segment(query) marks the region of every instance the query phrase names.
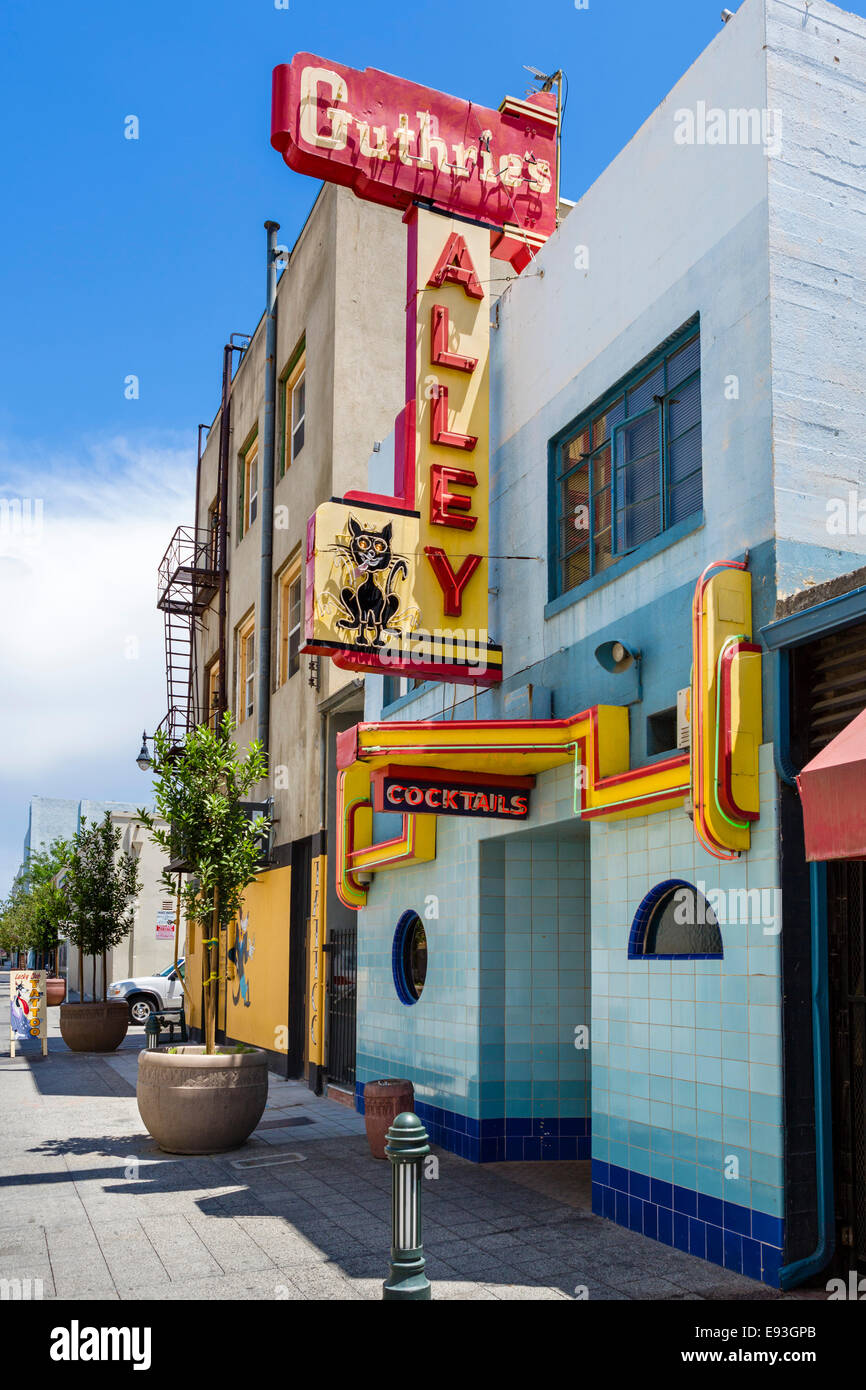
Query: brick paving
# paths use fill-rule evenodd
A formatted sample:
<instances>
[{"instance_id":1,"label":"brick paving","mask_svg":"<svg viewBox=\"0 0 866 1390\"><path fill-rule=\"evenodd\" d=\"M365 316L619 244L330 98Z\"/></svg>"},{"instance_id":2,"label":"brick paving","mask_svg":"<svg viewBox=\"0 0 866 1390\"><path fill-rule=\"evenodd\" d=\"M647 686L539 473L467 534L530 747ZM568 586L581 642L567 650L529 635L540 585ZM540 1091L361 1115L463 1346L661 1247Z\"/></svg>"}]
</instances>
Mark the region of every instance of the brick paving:
<instances>
[{"instance_id":1,"label":"brick paving","mask_svg":"<svg viewBox=\"0 0 866 1390\"><path fill-rule=\"evenodd\" d=\"M140 1122L135 1097L138 1054L144 1042L143 1029L132 1029L118 1052L107 1057L70 1053L58 1035L57 1010L50 1010L49 1058L43 1060L31 1043L12 1060L8 1042L8 974L0 975L0 1279L41 1279L44 1298L107 1300L175 1297L185 1299L378 1300L388 1268L390 1240L390 1165L370 1158L361 1116L332 1100L315 1097L301 1084L271 1077L268 1105L261 1126L242 1149L217 1157L174 1157L161 1153ZM636 1235L590 1213L588 1162L473 1164L436 1149L439 1175L423 1184L425 1250L434 1299L459 1300L656 1300L770 1299L780 1295L755 1282Z\"/></svg>"}]
</instances>

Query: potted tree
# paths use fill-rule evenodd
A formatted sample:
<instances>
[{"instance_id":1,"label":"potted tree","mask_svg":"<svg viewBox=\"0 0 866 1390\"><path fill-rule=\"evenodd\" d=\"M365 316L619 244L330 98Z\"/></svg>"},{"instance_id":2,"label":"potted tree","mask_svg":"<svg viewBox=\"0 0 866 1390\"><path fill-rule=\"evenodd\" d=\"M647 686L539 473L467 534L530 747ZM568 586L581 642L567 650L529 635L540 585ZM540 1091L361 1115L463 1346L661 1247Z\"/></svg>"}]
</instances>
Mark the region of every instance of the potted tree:
<instances>
[{"instance_id":1,"label":"potted tree","mask_svg":"<svg viewBox=\"0 0 866 1390\"><path fill-rule=\"evenodd\" d=\"M62 884L68 902L69 936L79 954L79 1002L62 1004L60 1011L60 1030L65 1042L73 1051L108 1052L115 1050L126 1035L128 1024L128 1009L125 1000L107 1000L107 955L128 933L133 923L134 908L139 886L137 861L132 855L119 852L121 830L113 827L108 811L102 822L83 823L72 842L72 850ZM97 964L101 960L101 1000L84 1001L84 960L87 955L93 958L94 996L97 988Z\"/></svg>"},{"instance_id":2,"label":"potted tree","mask_svg":"<svg viewBox=\"0 0 866 1390\"><path fill-rule=\"evenodd\" d=\"M232 738L235 723L227 712L216 732L204 724L188 733L180 749L162 732L155 736L154 793L157 814L166 824L158 827L155 817L142 810L137 813L153 839L167 854L166 885L179 871L187 874L181 893L186 923L201 934L202 955L203 1043L143 1051L139 1058L137 1094L141 1119L161 1148L169 1152L191 1154L220 1152L240 1146L255 1128L266 1106L268 1081L266 1052L246 1045L215 1046L218 973L219 938L240 911L245 888L253 882L260 866L261 839L271 825L265 816L249 819L242 800L266 774L267 760L261 744L255 740L242 756Z\"/></svg>"}]
</instances>

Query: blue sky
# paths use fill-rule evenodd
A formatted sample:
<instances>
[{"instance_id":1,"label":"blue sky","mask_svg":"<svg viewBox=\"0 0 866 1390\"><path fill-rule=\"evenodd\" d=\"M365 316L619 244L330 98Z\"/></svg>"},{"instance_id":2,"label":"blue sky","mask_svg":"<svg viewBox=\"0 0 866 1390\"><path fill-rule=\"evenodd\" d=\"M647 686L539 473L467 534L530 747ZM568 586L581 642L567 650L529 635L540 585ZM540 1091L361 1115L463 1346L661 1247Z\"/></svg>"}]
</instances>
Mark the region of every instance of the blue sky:
<instances>
[{"instance_id":1,"label":"blue sky","mask_svg":"<svg viewBox=\"0 0 866 1390\"><path fill-rule=\"evenodd\" d=\"M4 315L3 389L0 395L0 496L43 499L40 533L0 543L0 611L4 611L6 673L0 688L5 790L0 802L0 894L18 865L30 794L142 800L150 786L133 764L141 727L152 728L164 711L161 629L154 607L156 565L175 525L191 520L195 429L217 410L222 343L230 332L252 331L263 308L263 221L274 217L291 244L313 202L317 185L287 169L268 143L271 68L304 48L355 67L372 65L495 107L506 92L522 94L529 80L521 65L565 69L570 83L564 131L562 192L575 199L605 167L720 28L721 0L593 0L579 10L572 0L541 0L533 5L456 0L375 7L338 0L289 0L288 10L265 0L150 0L146 3L4 0L0 52L3 128L4 252L0 277ZM141 380L139 400L124 399L124 379L133 373ZM138 116L140 139L124 140L124 119ZM866 14L866 0L845 7Z\"/></svg>"}]
</instances>

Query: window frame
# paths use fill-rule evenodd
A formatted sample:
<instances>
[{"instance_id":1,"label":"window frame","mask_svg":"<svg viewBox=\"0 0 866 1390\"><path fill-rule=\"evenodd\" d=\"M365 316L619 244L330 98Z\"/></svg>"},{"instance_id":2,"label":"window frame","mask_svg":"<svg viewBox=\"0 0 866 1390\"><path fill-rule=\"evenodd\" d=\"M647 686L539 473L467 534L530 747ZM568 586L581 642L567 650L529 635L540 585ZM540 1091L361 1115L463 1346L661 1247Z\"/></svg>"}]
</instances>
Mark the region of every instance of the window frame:
<instances>
[{"instance_id":1,"label":"window frame","mask_svg":"<svg viewBox=\"0 0 866 1390\"><path fill-rule=\"evenodd\" d=\"M219 568L219 540L220 518L220 500L218 495L208 509L208 529L207 556L210 569L216 572Z\"/></svg>"},{"instance_id":2,"label":"window frame","mask_svg":"<svg viewBox=\"0 0 866 1390\"><path fill-rule=\"evenodd\" d=\"M237 531L236 544L240 543L251 528L256 518L249 519L249 473L250 457L255 450L254 458L257 474L256 501L258 497L258 454L259 434L257 422L247 436L238 456L237 467Z\"/></svg>"},{"instance_id":3,"label":"window frame","mask_svg":"<svg viewBox=\"0 0 866 1390\"><path fill-rule=\"evenodd\" d=\"M306 439L306 338L304 334L291 355L287 365L280 377L280 394L282 415L280 437L280 460L279 475L281 480L303 450ZM293 412L294 392L303 381L304 386L304 413L297 425L293 425ZM304 440L299 449L294 450L294 437L299 425L304 429Z\"/></svg>"},{"instance_id":4,"label":"window frame","mask_svg":"<svg viewBox=\"0 0 866 1390\"><path fill-rule=\"evenodd\" d=\"M684 879L668 879L655 884L643 897L635 913L630 929L627 953L628 960L655 961L681 961L685 960L708 961L724 959L724 942L719 921L711 904L705 895L693 884ZM705 907L713 913L720 946L718 951L649 952L644 948L651 929L660 914L664 912L672 899L684 888L704 901Z\"/></svg>"},{"instance_id":5,"label":"window frame","mask_svg":"<svg viewBox=\"0 0 866 1390\"><path fill-rule=\"evenodd\" d=\"M699 316L694 317L549 440L549 577L548 594L550 602L578 595L584 586L597 583L602 574L614 578L619 561L662 539L666 532L701 516L703 502L685 517L674 523L670 522L670 405L677 392L701 377ZM622 431L656 410L658 421L659 528L654 535L629 546L619 541L620 521L626 508L617 508L617 459ZM586 549L587 573L580 581L566 588L563 567L582 547L563 555L562 539L564 522L563 495L567 481L585 468L588 517ZM663 392L654 394L653 403L614 423L603 440L594 445L593 434L597 423L621 402L624 413L628 408L628 394L661 366L664 371ZM608 498L609 524L609 561L598 567L595 552L596 499L606 493ZM668 361L697 339L698 345L698 365L672 387L668 381ZM588 451L568 467L565 462L566 450L585 431L589 431ZM594 487L594 467L605 451L609 449L609 481L600 488ZM703 414L701 410L701 453L700 472L703 477Z\"/></svg>"},{"instance_id":6,"label":"window frame","mask_svg":"<svg viewBox=\"0 0 866 1390\"><path fill-rule=\"evenodd\" d=\"M408 909L401 914L396 926L392 943L392 976L396 994L402 1004L410 1008L419 1002L426 986L429 969L429 940L424 922L420 914L413 909ZM424 973L419 986L407 968L409 954L419 927L424 940Z\"/></svg>"},{"instance_id":7,"label":"window frame","mask_svg":"<svg viewBox=\"0 0 866 1390\"><path fill-rule=\"evenodd\" d=\"M220 663L218 657L207 667L206 702L206 724L212 731L216 731L216 717L219 701L219 681Z\"/></svg>"},{"instance_id":8,"label":"window frame","mask_svg":"<svg viewBox=\"0 0 866 1390\"><path fill-rule=\"evenodd\" d=\"M255 656L255 616L254 611L238 625L236 643L237 686L236 695L237 722L239 726L255 714L255 683L256 679ZM249 711L247 701L248 687L252 693ZM250 658L250 648L252 657L252 671L249 670Z\"/></svg>"},{"instance_id":9,"label":"window frame","mask_svg":"<svg viewBox=\"0 0 866 1390\"><path fill-rule=\"evenodd\" d=\"M249 446L244 455L244 535L250 530L257 518L259 489L258 488L258 436L256 436ZM252 484L253 468L255 468L255 488Z\"/></svg>"},{"instance_id":10,"label":"window frame","mask_svg":"<svg viewBox=\"0 0 866 1390\"><path fill-rule=\"evenodd\" d=\"M288 682L300 669L300 650L303 640L304 618L304 601L303 572L300 555L292 558L278 575L279 593L277 689ZM299 600L298 621L296 625L288 626L292 589L296 583L300 585ZM291 670L291 638L294 631L298 632L297 664Z\"/></svg>"}]
</instances>

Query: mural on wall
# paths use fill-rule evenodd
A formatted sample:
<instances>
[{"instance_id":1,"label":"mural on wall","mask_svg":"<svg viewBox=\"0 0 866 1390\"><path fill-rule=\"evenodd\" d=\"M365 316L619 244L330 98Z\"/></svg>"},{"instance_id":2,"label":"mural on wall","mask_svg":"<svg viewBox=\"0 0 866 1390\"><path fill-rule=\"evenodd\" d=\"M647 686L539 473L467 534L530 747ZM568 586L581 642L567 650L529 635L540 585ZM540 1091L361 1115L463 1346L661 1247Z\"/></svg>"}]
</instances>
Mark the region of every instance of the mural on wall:
<instances>
[{"instance_id":1,"label":"mural on wall","mask_svg":"<svg viewBox=\"0 0 866 1390\"><path fill-rule=\"evenodd\" d=\"M255 938L249 933L249 921L250 915L248 910L245 916L240 914L236 926L235 942L227 952L227 956L236 973L232 985L232 1001L235 1006L242 1004L247 1008L251 1004L250 981L247 966L253 957L255 949Z\"/></svg>"},{"instance_id":2,"label":"mural on wall","mask_svg":"<svg viewBox=\"0 0 866 1390\"><path fill-rule=\"evenodd\" d=\"M230 1039L284 1054L288 1049L289 945L290 937L291 867L284 866L264 870L245 890L243 903L234 928L227 957L231 979L226 985L226 1034Z\"/></svg>"}]
</instances>

